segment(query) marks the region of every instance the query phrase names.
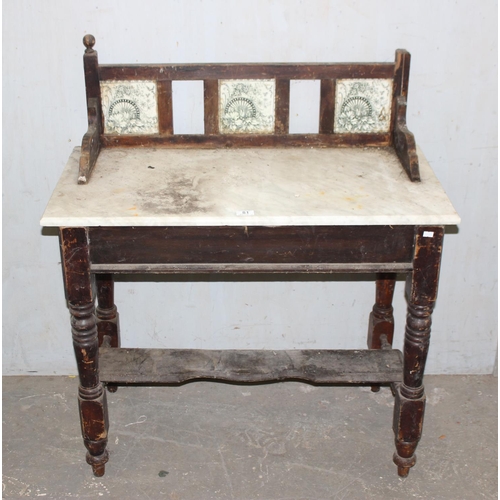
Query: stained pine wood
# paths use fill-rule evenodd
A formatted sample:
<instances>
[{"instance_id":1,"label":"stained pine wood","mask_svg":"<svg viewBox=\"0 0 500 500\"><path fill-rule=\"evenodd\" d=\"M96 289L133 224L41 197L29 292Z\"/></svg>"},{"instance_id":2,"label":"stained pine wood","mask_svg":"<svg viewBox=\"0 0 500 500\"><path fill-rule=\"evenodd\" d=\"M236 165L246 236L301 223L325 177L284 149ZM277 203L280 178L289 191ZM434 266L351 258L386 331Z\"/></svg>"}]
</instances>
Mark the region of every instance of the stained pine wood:
<instances>
[{"instance_id":1,"label":"stained pine wood","mask_svg":"<svg viewBox=\"0 0 500 500\"><path fill-rule=\"evenodd\" d=\"M394 461L398 467L398 474L403 477L407 476L411 467L415 464L415 451L421 437L425 405L425 396L423 378L430 340L431 324L431 319L437 295L444 229L443 227L418 227L416 231L413 270L407 277L406 290L408 305L403 353L404 357L404 368L403 383L397 385L395 410L393 426L396 438L396 452L394 456Z\"/></svg>"},{"instance_id":2,"label":"stained pine wood","mask_svg":"<svg viewBox=\"0 0 500 500\"><path fill-rule=\"evenodd\" d=\"M107 334L110 338L110 345L118 348L120 343L119 338L118 317L117 308L114 302L114 282L112 274L100 274L96 276L96 282L97 300L96 315L99 338L99 345L103 345L103 337Z\"/></svg>"},{"instance_id":3,"label":"stained pine wood","mask_svg":"<svg viewBox=\"0 0 500 500\"><path fill-rule=\"evenodd\" d=\"M204 80L204 114L205 134L210 135L219 133L219 83L217 79Z\"/></svg>"},{"instance_id":4,"label":"stained pine wood","mask_svg":"<svg viewBox=\"0 0 500 500\"><path fill-rule=\"evenodd\" d=\"M88 116L88 130L82 140L81 153L79 163L78 184L84 184L88 181L95 166L101 147L101 120L100 107L96 98L89 99Z\"/></svg>"},{"instance_id":5,"label":"stained pine wood","mask_svg":"<svg viewBox=\"0 0 500 500\"><path fill-rule=\"evenodd\" d=\"M402 263L356 263L352 264L340 263L301 264L297 263L282 264L278 263L262 263L258 264L252 263L220 264L215 263L209 264L167 264L163 263L151 264L131 264L113 263L91 264L92 273L137 274L149 273L158 274L257 274L261 273L272 274L319 274L342 273L358 273L362 274L382 272L393 273L404 273L412 270L412 262Z\"/></svg>"},{"instance_id":6,"label":"stained pine wood","mask_svg":"<svg viewBox=\"0 0 500 500\"><path fill-rule=\"evenodd\" d=\"M392 138L393 145L396 152L404 169L411 180L416 182L420 181L420 176L418 158L416 150L416 144L414 136L408 129L406 121L407 101L409 81L409 76L411 56L406 50L398 49L396 52L396 57L394 79L394 87L391 124Z\"/></svg>"},{"instance_id":7,"label":"stained pine wood","mask_svg":"<svg viewBox=\"0 0 500 500\"><path fill-rule=\"evenodd\" d=\"M105 395L99 376L98 337L95 314L94 302L88 243L88 235L85 228L61 228L60 235L61 254L66 296L71 317L71 326L74 350L79 374L79 383L78 396L83 438L87 451L87 462L91 464L95 475L101 477L104 473L104 464L108 461L107 442L108 416Z\"/></svg>"},{"instance_id":8,"label":"stained pine wood","mask_svg":"<svg viewBox=\"0 0 500 500\"><path fill-rule=\"evenodd\" d=\"M444 235L444 227L440 226L425 226L417 228L416 233L413 267L413 274L406 284L406 291L408 299L412 304L426 306L434 303L437 298L438 285L442 250Z\"/></svg>"},{"instance_id":9,"label":"stained pine wood","mask_svg":"<svg viewBox=\"0 0 500 500\"><path fill-rule=\"evenodd\" d=\"M396 125L397 107L397 101L399 97L403 97L406 102L408 94L410 64L411 60L409 52L403 49L398 49L396 52L394 72L393 94L393 98L391 114L391 131L393 134Z\"/></svg>"},{"instance_id":10,"label":"stained pine wood","mask_svg":"<svg viewBox=\"0 0 500 500\"><path fill-rule=\"evenodd\" d=\"M287 380L291 379L317 383L350 383L393 382L401 380L402 367L401 352L394 350L381 351L359 350L219 350L159 349L120 349L100 348L101 380L119 384L156 383L179 383L199 379L209 379L239 382L262 382Z\"/></svg>"},{"instance_id":11,"label":"stained pine wood","mask_svg":"<svg viewBox=\"0 0 500 500\"><path fill-rule=\"evenodd\" d=\"M395 388L395 401L393 427L396 440L396 452L393 459L398 468L398 475L401 477L407 477L411 467L415 466L416 460L415 450L421 437L425 410L426 401L425 394L415 398L409 398L402 394L401 389L401 384L394 384Z\"/></svg>"},{"instance_id":12,"label":"stained pine wood","mask_svg":"<svg viewBox=\"0 0 500 500\"><path fill-rule=\"evenodd\" d=\"M394 73L394 79L395 85L394 94L396 97L401 96L406 99L408 95L409 77L410 68L411 56L409 52L403 49L398 49L396 52L396 57Z\"/></svg>"},{"instance_id":13,"label":"stained pine wood","mask_svg":"<svg viewBox=\"0 0 500 500\"><path fill-rule=\"evenodd\" d=\"M93 48L96 39L91 35L86 35L83 40L86 49L83 57L85 81L87 105L88 131L83 137L79 169L78 183L85 184L89 179L98 157L101 146L102 124L102 112L100 88L100 79L98 57L97 53Z\"/></svg>"},{"instance_id":14,"label":"stained pine wood","mask_svg":"<svg viewBox=\"0 0 500 500\"><path fill-rule=\"evenodd\" d=\"M367 342L370 349L381 349L386 345L391 346L393 342L394 330L394 320L392 303L394 292L396 275L393 273L378 273L376 281L376 294L375 303L369 317L368 336ZM377 393L380 389L380 385L372 385L372 391Z\"/></svg>"},{"instance_id":15,"label":"stained pine wood","mask_svg":"<svg viewBox=\"0 0 500 500\"><path fill-rule=\"evenodd\" d=\"M114 302L114 280L113 275L108 273L95 275L97 299L96 315L98 336L99 340L99 346L106 345L113 348L120 347L120 337L119 320L117 308ZM116 392L116 386L108 385L107 388L110 392Z\"/></svg>"},{"instance_id":16,"label":"stained pine wood","mask_svg":"<svg viewBox=\"0 0 500 500\"><path fill-rule=\"evenodd\" d=\"M91 285L90 260L88 242L88 231L84 228L60 228L59 238L64 282L65 288L66 300L73 306L87 306L93 302L93 295Z\"/></svg>"},{"instance_id":17,"label":"stained pine wood","mask_svg":"<svg viewBox=\"0 0 500 500\"><path fill-rule=\"evenodd\" d=\"M349 263L353 264L396 263L411 263L414 231L412 226L296 226L266 227L252 226L228 227L89 227L89 238L91 245L91 256L93 265L110 263L133 264L274 264Z\"/></svg>"},{"instance_id":18,"label":"stained pine wood","mask_svg":"<svg viewBox=\"0 0 500 500\"><path fill-rule=\"evenodd\" d=\"M283 63L273 64L196 64L174 65L153 64L149 65L139 64L114 65L108 64L100 65L100 79L105 80L140 80L147 79L156 80L160 79L181 80L239 79L267 79L271 78L286 79L305 79L309 80L320 79L355 78L393 78L394 72L394 63L341 63L337 64L319 63L313 64L307 63L287 64Z\"/></svg>"},{"instance_id":19,"label":"stained pine wood","mask_svg":"<svg viewBox=\"0 0 500 500\"><path fill-rule=\"evenodd\" d=\"M284 79L276 79L276 102L275 133L279 135L285 135L289 133L289 120L290 98L290 80Z\"/></svg>"},{"instance_id":20,"label":"stained pine wood","mask_svg":"<svg viewBox=\"0 0 500 500\"><path fill-rule=\"evenodd\" d=\"M392 273L378 273L376 281L376 300L369 318L368 341L368 347L371 349L382 349L381 338L383 334L387 342L392 346L394 331L394 322L392 302L394 293L396 275Z\"/></svg>"},{"instance_id":21,"label":"stained pine wood","mask_svg":"<svg viewBox=\"0 0 500 500\"><path fill-rule=\"evenodd\" d=\"M153 135L123 135L119 136L107 135L100 136L103 147L153 147L190 148L250 148L261 147L265 148L282 147L387 147L392 144L391 133L374 134L354 133L352 134L293 134L289 135L253 134L202 135L198 134Z\"/></svg>"},{"instance_id":22,"label":"stained pine wood","mask_svg":"<svg viewBox=\"0 0 500 500\"><path fill-rule=\"evenodd\" d=\"M100 107L100 67L98 61L98 53L93 48L96 39L91 35L86 35L83 40L83 42L86 48L83 58L85 81L87 104L90 99L97 99Z\"/></svg>"},{"instance_id":23,"label":"stained pine wood","mask_svg":"<svg viewBox=\"0 0 500 500\"><path fill-rule=\"evenodd\" d=\"M408 130L406 122L406 101L403 97L399 97L396 102L396 119L393 136L394 148L404 169L412 181L420 181L420 176L418 158L415 139L413 134Z\"/></svg>"},{"instance_id":24,"label":"stained pine wood","mask_svg":"<svg viewBox=\"0 0 500 500\"><path fill-rule=\"evenodd\" d=\"M335 80L331 79L321 79L320 94L320 106L319 129L319 134L332 134L333 130L335 105Z\"/></svg>"},{"instance_id":25,"label":"stained pine wood","mask_svg":"<svg viewBox=\"0 0 500 500\"><path fill-rule=\"evenodd\" d=\"M174 133L173 124L173 112L172 89L172 80L159 80L157 83L158 103L159 133L163 135L171 135Z\"/></svg>"}]
</instances>

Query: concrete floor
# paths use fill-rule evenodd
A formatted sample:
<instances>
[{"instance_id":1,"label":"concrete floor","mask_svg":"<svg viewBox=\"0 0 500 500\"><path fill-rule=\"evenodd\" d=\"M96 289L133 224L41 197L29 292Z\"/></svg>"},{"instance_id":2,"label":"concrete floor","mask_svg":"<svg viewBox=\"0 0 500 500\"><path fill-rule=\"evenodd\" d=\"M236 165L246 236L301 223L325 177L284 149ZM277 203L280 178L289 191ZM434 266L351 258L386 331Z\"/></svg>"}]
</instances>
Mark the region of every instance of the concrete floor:
<instances>
[{"instance_id":1,"label":"concrete floor","mask_svg":"<svg viewBox=\"0 0 500 500\"><path fill-rule=\"evenodd\" d=\"M392 418L393 398L388 387L375 394L367 387L316 387L296 382L246 386L204 382L197 382L178 387L120 387L117 393L108 394L110 421L110 457L104 478L95 478L85 460L85 452L80 435L76 401L77 379L67 377L3 377L3 499L33 497L49 499L80 498L149 499L325 500L330 499L497 499L497 379L490 376L427 376L426 383L428 402L423 436L418 449L418 462L405 480L398 478L392 459L393 449Z\"/></svg>"}]
</instances>

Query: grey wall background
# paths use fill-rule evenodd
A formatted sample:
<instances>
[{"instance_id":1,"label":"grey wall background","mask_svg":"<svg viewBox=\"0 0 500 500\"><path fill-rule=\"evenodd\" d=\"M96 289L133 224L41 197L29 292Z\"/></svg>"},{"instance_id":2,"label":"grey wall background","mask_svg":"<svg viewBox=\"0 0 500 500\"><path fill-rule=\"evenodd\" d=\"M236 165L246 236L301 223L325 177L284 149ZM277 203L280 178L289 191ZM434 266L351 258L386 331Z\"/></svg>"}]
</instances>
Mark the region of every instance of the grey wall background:
<instances>
[{"instance_id":1,"label":"grey wall background","mask_svg":"<svg viewBox=\"0 0 500 500\"><path fill-rule=\"evenodd\" d=\"M463 220L461 226L446 236L440 293L434 317L427 373L491 373L495 362L497 335L497 1L420 1L382 0L375 2L347 1L254 0L250 1L154 0L132 1L4 0L3 9L3 374L75 374L68 315L63 295L57 236L39 227L40 218L70 152L80 141L87 128L81 39L87 32L96 36L100 63L209 62L292 62L393 61L395 48L406 48L412 55L407 122ZM248 281L241 283L208 279L192 283L184 280L117 283L116 299L121 316L123 345L222 348L364 348L368 315L374 300L373 282L341 281L334 278L321 282L302 280L278 282ZM177 90L182 111L176 110L176 125L191 129L199 126L201 99L196 89ZM396 286L396 346L401 347L405 314L402 281ZM293 120L299 126L311 119L309 106L293 107Z\"/></svg>"}]
</instances>

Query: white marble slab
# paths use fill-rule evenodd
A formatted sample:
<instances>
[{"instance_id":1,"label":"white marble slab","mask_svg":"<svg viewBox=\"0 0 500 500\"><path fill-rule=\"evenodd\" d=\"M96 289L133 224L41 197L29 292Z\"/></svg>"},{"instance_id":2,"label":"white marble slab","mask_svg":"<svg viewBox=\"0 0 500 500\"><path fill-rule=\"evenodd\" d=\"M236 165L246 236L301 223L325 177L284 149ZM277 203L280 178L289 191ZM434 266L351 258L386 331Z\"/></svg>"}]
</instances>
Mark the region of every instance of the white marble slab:
<instances>
[{"instance_id":1,"label":"white marble slab","mask_svg":"<svg viewBox=\"0 0 500 500\"><path fill-rule=\"evenodd\" d=\"M102 150L89 184L77 185L79 148L75 148L56 187L41 221L42 226L200 226L223 225L227 226L256 225L352 225L457 224L461 221L421 152L419 154L422 183L410 181L392 150L372 148L340 148L318 149L297 148L277 149L158 149L114 148Z\"/></svg>"}]
</instances>

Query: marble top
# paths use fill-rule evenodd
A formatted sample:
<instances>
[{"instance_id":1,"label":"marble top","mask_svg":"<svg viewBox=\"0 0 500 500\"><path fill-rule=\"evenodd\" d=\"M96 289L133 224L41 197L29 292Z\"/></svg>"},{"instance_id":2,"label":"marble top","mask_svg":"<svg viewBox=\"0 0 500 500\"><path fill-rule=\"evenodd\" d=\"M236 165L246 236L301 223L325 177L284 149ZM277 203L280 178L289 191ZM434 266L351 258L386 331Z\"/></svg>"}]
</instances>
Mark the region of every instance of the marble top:
<instances>
[{"instance_id":1,"label":"marble top","mask_svg":"<svg viewBox=\"0 0 500 500\"><path fill-rule=\"evenodd\" d=\"M421 182L410 182L392 149L378 148L181 149L155 148L111 148L102 150L89 183L85 185L77 185L80 148L75 148L52 195L41 221L41 226L221 226L336 225L451 225L460 223L460 219L424 156L419 149Z\"/></svg>"}]
</instances>

